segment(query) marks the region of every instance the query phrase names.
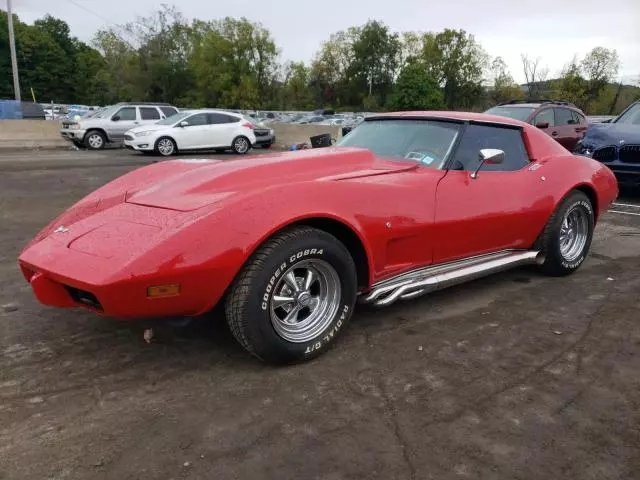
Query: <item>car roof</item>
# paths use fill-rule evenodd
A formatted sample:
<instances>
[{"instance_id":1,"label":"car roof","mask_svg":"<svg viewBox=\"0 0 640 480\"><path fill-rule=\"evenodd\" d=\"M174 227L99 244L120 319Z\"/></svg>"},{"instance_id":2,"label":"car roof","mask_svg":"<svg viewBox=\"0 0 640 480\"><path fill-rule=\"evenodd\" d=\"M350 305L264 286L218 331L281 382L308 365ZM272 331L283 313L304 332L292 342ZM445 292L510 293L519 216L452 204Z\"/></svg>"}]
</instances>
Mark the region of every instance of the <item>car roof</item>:
<instances>
[{"instance_id":1,"label":"car roof","mask_svg":"<svg viewBox=\"0 0 640 480\"><path fill-rule=\"evenodd\" d=\"M501 107L499 108L519 108L523 107L528 108L538 108L543 104L541 103L522 103L518 104L509 104L497 105L493 108Z\"/></svg>"},{"instance_id":2,"label":"car roof","mask_svg":"<svg viewBox=\"0 0 640 480\"><path fill-rule=\"evenodd\" d=\"M206 109L196 109L180 112L183 113L195 114L200 113L218 113L227 114L233 116L240 117L243 115L242 114L230 111L217 109L212 109L208 108Z\"/></svg>"},{"instance_id":3,"label":"car roof","mask_svg":"<svg viewBox=\"0 0 640 480\"><path fill-rule=\"evenodd\" d=\"M495 115L471 112L441 111L408 111L406 112L393 112L373 115L366 118L365 121L394 118L403 119L422 119L449 120L461 122L471 122L492 123L520 127L528 127L527 123L514 119Z\"/></svg>"}]
</instances>

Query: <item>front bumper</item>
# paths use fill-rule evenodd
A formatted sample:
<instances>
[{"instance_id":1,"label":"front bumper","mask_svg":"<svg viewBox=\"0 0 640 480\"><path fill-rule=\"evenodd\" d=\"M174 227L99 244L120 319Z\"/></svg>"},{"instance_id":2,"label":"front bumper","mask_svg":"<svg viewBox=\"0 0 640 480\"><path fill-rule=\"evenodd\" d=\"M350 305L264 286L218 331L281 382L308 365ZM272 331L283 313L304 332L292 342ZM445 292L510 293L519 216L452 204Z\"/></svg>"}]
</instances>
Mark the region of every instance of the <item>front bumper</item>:
<instances>
[{"instance_id":1,"label":"front bumper","mask_svg":"<svg viewBox=\"0 0 640 480\"><path fill-rule=\"evenodd\" d=\"M86 130L82 129L60 129L60 136L66 140L71 141L75 143L82 142L85 136Z\"/></svg>"},{"instance_id":2,"label":"front bumper","mask_svg":"<svg viewBox=\"0 0 640 480\"><path fill-rule=\"evenodd\" d=\"M155 225L139 224L138 213L149 210L145 207L124 204L113 209L120 211L119 218L90 217L68 226L67 231L53 232L28 246L19 257L19 264L24 276L31 286L37 299L43 304L60 308L84 307L102 315L120 318L149 318L173 316L193 316L206 312L211 306L211 300L216 292L217 279L220 275L215 266L210 270L167 260L162 245L170 238L175 227L164 226L181 223L182 214L163 210L153 211L157 221ZM179 295L153 298L148 296L148 288L180 284ZM126 213L130 216L125 220L121 217ZM219 286L220 292L224 291L225 286Z\"/></svg>"},{"instance_id":3,"label":"front bumper","mask_svg":"<svg viewBox=\"0 0 640 480\"><path fill-rule=\"evenodd\" d=\"M124 144L125 148L137 151L153 151L155 147L154 146L154 139L149 137L145 137L135 138L136 137L129 138L125 137Z\"/></svg>"},{"instance_id":4,"label":"front bumper","mask_svg":"<svg viewBox=\"0 0 640 480\"><path fill-rule=\"evenodd\" d=\"M588 157L598 161L609 168L614 174L620 186L631 187L640 187L640 163L620 161L620 149L616 146L607 144L596 147L590 144L586 145L581 141L576 146L573 152L574 154Z\"/></svg>"}]
</instances>

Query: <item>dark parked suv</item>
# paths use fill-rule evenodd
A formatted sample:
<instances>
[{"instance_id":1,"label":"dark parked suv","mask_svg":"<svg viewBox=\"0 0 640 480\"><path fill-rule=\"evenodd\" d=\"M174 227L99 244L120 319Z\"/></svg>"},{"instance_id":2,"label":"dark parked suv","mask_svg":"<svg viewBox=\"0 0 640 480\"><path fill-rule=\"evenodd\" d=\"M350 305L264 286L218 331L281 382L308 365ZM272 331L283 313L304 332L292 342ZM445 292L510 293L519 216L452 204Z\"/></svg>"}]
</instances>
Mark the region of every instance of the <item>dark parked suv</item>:
<instances>
[{"instance_id":1,"label":"dark parked suv","mask_svg":"<svg viewBox=\"0 0 640 480\"><path fill-rule=\"evenodd\" d=\"M518 100L501 104L486 111L485 113L512 118L526 122L536 126L556 140L571 152L579 141L583 138L588 126L587 118L582 111L572 104L565 101L552 100L522 101Z\"/></svg>"}]
</instances>

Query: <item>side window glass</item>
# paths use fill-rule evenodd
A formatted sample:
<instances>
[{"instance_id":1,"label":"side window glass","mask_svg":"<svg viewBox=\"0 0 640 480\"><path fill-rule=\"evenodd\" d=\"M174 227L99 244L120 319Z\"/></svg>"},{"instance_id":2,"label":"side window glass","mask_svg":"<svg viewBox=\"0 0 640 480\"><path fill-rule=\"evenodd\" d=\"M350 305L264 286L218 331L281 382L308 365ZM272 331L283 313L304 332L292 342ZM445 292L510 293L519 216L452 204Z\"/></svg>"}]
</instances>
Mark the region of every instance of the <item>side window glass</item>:
<instances>
[{"instance_id":1,"label":"side window glass","mask_svg":"<svg viewBox=\"0 0 640 480\"><path fill-rule=\"evenodd\" d=\"M160 109L166 117L169 117L174 115L177 113L178 113L176 109L172 107L160 107Z\"/></svg>"},{"instance_id":2,"label":"side window glass","mask_svg":"<svg viewBox=\"0 0 640 480\"><path fill-rule=\"evenodd\" d=\"M551 109L545 109L536 115L533 121L533 125L536 126L540 123L548 123L548 126L551 127L555 125L553 110Z\"/></svg>"},{"instance_id":3,"label":"side window glass","mask_svg":"<svg viewBox=\"0 0 640 480\"><path fill-rule=\"evenodd\" d=\"M482 171L512 171L519 170L529 163L528 155L522 139L521 129L469 124L466 129L454 156L452 165L462 165L466 171L474 171L480 163L479 155L480 149L498 149L504 151L505 155L504 164L486 164L482 167Z\"/></svg>"},{"instance_id":4,"label":"side window glass","mask_svg":"<svg viewBox=\"0 0 640 480\"><path fill-rule=\"evenodd\" d=\"M184 120L189 123L189 126L198 126L207 125L208 123L207 118L207 114L203 113L199 113L201 114L196 114L191 116Z\"/></svg>"},{"instance_id":5,"label":"side window glass","mask_svg":"<svg viewBox=\"0 0 640 480\"><path fill-rule=\"evenodd\" d=\"M578 125L584 123L583 120L584 120L582 116L578 113L574 111L572 111L572 115L573 123L574 124Z\"/></svg>"},{"instance_id":6,"label":"side window glass","mask_svg":"<svg viewBox=\"0 0 640 480\"><path fill-rule=\"evenodd\" d=\"M213 124L225 124L234 123L239 120L235 118L228 115L217 113L212 113L207 115L211 116L210 117L210 123Z\"/></svg>"},{"instance_id":7,"label":"side window glass","mask_svg":"<svg viewBox=\"0 0 640 480\"><path fill-rule=\"evenodd\" d=\"M113 116L120 116L119 121L135 121L136 119L136 107L123 107Z\"/></svg>"},{"instance_id":8,"label":"side window glass","mask_svg":"<svg viewBox=\"0 0 640 480\"><path fill-rule=\"evenodd\" d=\"M561 108L554 108L555 116L555 125L558 126L569 125L573 123L572 111L567 109Z\"/></svg>"},{"instance_id":9,"label":"side window glass","mask_svg":"<svg viewBox=\"0 0 640 480\"><path fill-rule=\"evenodd\" d=\"M156 108L154 107L139 107L141 118L143 120L160 120L160 114Z\"/></svg>"}]
</instances>

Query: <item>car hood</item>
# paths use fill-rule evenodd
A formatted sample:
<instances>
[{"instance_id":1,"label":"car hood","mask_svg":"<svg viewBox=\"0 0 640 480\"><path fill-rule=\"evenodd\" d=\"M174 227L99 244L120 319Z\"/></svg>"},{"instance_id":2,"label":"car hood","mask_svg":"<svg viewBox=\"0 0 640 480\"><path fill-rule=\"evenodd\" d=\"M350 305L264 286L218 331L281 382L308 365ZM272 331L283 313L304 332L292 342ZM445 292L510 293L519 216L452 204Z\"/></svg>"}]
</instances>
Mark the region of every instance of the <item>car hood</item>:
<instances>
[{"instance_id":1,"label":"car hood","mask_svg":"<svg viewBox=\"0 0 640 480\"><path fill-rule=\"evenodd\" d=\"M165 125L149 124L151 125L146 125L135 127L129 130L129 132L135 133L153 131L158 131L167 129L173 127L170 125Z\"/></svg>"},{"instance_id":2,"label":"car hood","mask_svg":"<svg viewBox=\"0 0 640 480\"><path fill-rule=\"evenodd\" d=\"M640 126L636 125L611 123L612 124L594 124L590 125L582 142L585 145L597 147L608 145L615 145L619 146L623 144L640 144Z\"/></svg>"},{"instance_id":3,"label":"car hood","mask_svg":"<svg viewBox=\"0 0 640 480\"><path fill-rule=\"evenodd\" d=\"M337 147L256 156L245 159L228 161L188 159L173 162L199 164L197 168L187 170L179 169L176 174L163 177L152 184L137 190L127 190L126 202L140 205L182 211L190 211L209 205L229 200L233 197L261 194L271 191L283 192L285 188L295 184L315 182L335 181L395 173L419 168L417 163L388 161L377 158L368 150Z\"/></svg>"}]
</instances>

